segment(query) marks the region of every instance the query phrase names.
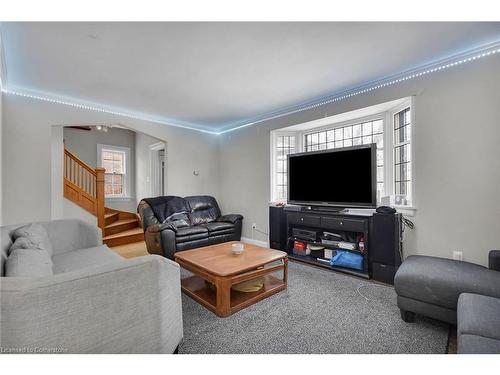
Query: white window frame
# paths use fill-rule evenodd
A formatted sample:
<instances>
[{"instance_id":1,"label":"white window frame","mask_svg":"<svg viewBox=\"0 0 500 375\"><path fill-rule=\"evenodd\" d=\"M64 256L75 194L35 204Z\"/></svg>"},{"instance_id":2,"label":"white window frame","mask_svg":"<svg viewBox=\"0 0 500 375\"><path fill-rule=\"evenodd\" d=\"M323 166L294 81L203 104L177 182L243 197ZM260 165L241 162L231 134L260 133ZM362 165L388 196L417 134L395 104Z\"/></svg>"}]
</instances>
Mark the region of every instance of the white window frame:
<instances>
[{"instance_id":1,"label":"white window frame","mask_svg":"<svg viewBox=\"0 0 500 375\"><path fill-rule=\"evenodd\" d=\"M271 131L270 143L271 153L271 179L270 192L271 202L279 202L275 198L275 174L277 159L276 148L277 136L282 135L291 136L295 136L295 153L305 152L304 141L306 135L312 134L333 129L381 119L383 120L384 142L384 193L379 197L377 197L377 204L380 204L380 198L384 196L394 195L394 136L393 119L395 114L408 107L411 107L411 160L412 164L411 169L411 192L410 205L404 206L396 206L397 210L409 216L414 216L416 209L415 168L415 99L412 95L396 106L386 110L365 116L345 121L328 123L324 125L326 119L320 119L322 125L317 127L301 131L295 131L277 130Z\"/></svg>"},{"instance_id":2,"label":"white window frame","mask_svg":"<svg viewBox=\"0 0 500 375\"><path fill-rule=\"evenodd\" d=\"M295 136L295 153L302 148L302 141L299 143L299 138L297 138L298 133L291 131L271 131L270 142L271 168L270 166L270 182L271 180L270 189L270 195L271 199L270 202L277 203L283 203L284 201L280 199L277 199L275 186L276 182L277 158L277 138L280 136Z\"/></svg>"},{"instance_id":3,"label":"white window frame","mask_svg":"<svg viewBox=\"0 0 500 375\"><path fill-rule=\"evenodd\" d=\"M125 157L124 161L125 167L125 174L124 183L123 194L117 195L105 195L105 200L116 200L131 199L130 192L131 177L130 156L130 148L126 147L101 144L97 144L97 165L102 168L102 152L107 150L113 152L120 152L124 153Z\"/></svg>"},{"instance_id":4,"label":"white window frame","mask_svg":"<svg viewBox=\"0 0 500 375\"><path fill-rule=\"evenodd\" d=\"M410 216L413 216L416 208L415 170L415 140L414 136L415 132L415 99L413 95L409 99L388 111L388 116L390 119L391 129L390 134L391 153L390 157L391 173L391 191L390 195L394 194L394 180L393 176L395 167L394 164L394 115L410 106L410 112L411 130L410 134L411 154L411 194L408 205L394 205L401 212Z\"/></svg>"},{"instance_id":5,"label":"white window frame","mask_svg":"<svg viewBox=\"0 0 500 375\"><path fill-rule=\"evenodd\" d=\"M380 112L370 115L341 122L337 122L304 131L298 132L298 135L301 140L301 146L300 152L305 152L304 142L306 135L313 134L319 132L331 130L338 128L354 125L377 120L383 120L384 148L384 191L380 198L377 196L377 203L379 203L381 197L390 194L387 194L387 189L388 181L392 181L392 172L389 174L389 170L391 169L391 165L387 165L388 155L392 149L392 143L388 143L388 139L387 134L389 131L388 125L390 125L388 121L388 111ZM390 175L391 180L387 180Z\"/></svg>"}]
</instances>

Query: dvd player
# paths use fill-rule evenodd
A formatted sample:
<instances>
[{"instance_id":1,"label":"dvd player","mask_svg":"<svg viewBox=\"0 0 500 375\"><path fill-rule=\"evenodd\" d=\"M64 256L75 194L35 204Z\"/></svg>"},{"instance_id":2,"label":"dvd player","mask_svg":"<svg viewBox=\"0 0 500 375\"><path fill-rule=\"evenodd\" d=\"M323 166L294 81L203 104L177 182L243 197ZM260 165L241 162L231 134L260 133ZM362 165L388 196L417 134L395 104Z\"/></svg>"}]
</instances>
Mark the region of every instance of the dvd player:
<instances>
[{"instance_id":1,"label":"dvd player","mask_svg":"<svg viewBox=\"0 0 500 375\"><path fill-rule=\"evenodd\" d=\"M309 241L313 241L316 242L318 237L318 232L316 231L304 229L297 228L293 228L292 230L292 234L295 238Z\"/></svg>"}]
</instances>

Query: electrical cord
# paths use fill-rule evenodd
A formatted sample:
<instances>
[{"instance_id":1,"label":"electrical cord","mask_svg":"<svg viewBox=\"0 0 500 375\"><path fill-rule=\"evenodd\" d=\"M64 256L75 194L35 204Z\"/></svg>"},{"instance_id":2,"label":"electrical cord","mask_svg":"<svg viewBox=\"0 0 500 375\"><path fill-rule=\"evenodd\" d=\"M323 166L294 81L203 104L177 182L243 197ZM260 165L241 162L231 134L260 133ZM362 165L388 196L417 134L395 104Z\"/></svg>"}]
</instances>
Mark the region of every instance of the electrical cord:
<instances>
[{"instance_id":1,"label":"electrical cord","mask_svg":"<svg viewBox=\"0 0 500 375\"><path fill-rule=\"evenodd\" d=\"M256 228L252 228L253 230L265 235L268 236L269 234Z\"/></svg>"},{"instance_id":2,"label":"electrical cord","mask_svg":"<svg viewBox=\"0 0 500 375\"><path fill-rule=\"evenodd\" d=\"M368 298L368 297L364 295L361 291L362 288L371 287L387 288L392 289L392 288L393 287L389 286L374 284L359 284L356 290L357 290L357 293L368 302L371 302L376 301L378 300ZM397 306L398 305L394 304L391 300L391 304L395 306Z\"/></svg>"}]
</instances>

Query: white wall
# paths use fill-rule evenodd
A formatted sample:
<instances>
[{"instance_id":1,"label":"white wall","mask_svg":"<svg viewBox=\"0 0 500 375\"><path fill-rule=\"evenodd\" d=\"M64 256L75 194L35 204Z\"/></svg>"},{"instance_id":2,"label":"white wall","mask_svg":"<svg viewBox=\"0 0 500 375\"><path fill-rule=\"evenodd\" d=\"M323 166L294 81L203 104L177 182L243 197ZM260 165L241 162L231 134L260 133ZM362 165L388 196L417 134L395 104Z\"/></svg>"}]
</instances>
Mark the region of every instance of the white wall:
<instances>
[{"instance_id":1,"label":"white wall","mask_svg":"<svg viewBox=\"0 0 500 375\"><path fill-rule=\"evenodd\" d=\"M3 148L3 177L2 181L4 204L2 208L4 224L50 219L52 215L52 202L51 159L52 135L51 126L58 125L112 123L120 123L130 129L148 134L168 142L167 189L168 194L180 195L210 194L218 197L218 162L215 136L173 127L91 111L9 95L3 95ZM193 176L193 170L200 170L200 176Z\"/></svg>"},{"instance_id":2,"label":"white wall","mask_svg":"<svg viewBox=\"0 0 500 375\"><path fill-rule=\"evenodd\" d=\"M219 139L220 193L223 212L241 213L245 216L243 236L252 237L251 224L255 222L260 230L268 231L268 204L270 197L270 130L276 129L409 96L415 95L414 176L416 182L415 203L417 207L414 232L408 232L405 244L405 255L420 254L451 257L452 250L463 250L465 260L486 265L488 249L500 248L500 56L495 56L383 89L312 110L268 121L255 126L228 133ZM255 239L266 240L266 236L255 232Z\"/></svg>"}]
</instances>

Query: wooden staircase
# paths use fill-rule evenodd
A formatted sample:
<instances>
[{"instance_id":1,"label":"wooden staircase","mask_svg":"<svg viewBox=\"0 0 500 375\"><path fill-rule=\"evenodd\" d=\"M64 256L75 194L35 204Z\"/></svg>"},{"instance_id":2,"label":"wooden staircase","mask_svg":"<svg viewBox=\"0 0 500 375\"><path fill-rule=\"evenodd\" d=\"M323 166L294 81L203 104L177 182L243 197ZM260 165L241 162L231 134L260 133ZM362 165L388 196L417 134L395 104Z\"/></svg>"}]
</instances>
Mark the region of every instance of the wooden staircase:
<instances>
[{"instance_id":1,"label":"wooden staircase","mask_svg":"<svg viewBox=\"0 0 500 375\"><path fill-rule=\"evenodd\" d=\"M64 197L70 200L97 217L97 224L102 231L104 243L111 247L145 240L144 235L137 215L134 213L116 210L104 206L104 178L105 168L92 168L65 147L64 154Z\"/></svg>"}]
</instances>

